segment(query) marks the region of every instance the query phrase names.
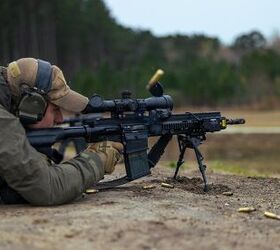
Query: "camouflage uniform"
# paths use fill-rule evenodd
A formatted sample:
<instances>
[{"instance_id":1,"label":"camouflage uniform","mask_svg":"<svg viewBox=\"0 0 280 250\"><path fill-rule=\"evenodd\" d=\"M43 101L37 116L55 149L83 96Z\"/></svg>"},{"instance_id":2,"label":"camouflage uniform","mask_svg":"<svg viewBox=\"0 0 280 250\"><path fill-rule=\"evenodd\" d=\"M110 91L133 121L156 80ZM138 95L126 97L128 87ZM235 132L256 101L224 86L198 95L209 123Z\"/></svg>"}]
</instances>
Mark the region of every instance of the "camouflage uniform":
<instances>
[{"instance_id":1,"label":"camouflage uniform","mask_svg":"<svg viewBox=\"0 0 280 250\"><path fill-rule=\"evenodd\" d=\"M78 197L89 187L103 178L104 174L104 169L100 157L95 153L91 151L85 151L76 157L60 164L53 164L42 154L38 152L30 145L26 136L25 131L18 118L6 110L8 108L0 104L0 124L1 130L0 145L0 176L7 182L8 186L17 191L25 200L34 205L56 205L65 203L73 200ZM5 80L0 73L1 92L5 86ZM4 95L3 99L7 101L9 97Z\"/></svg>"}]
</instances>

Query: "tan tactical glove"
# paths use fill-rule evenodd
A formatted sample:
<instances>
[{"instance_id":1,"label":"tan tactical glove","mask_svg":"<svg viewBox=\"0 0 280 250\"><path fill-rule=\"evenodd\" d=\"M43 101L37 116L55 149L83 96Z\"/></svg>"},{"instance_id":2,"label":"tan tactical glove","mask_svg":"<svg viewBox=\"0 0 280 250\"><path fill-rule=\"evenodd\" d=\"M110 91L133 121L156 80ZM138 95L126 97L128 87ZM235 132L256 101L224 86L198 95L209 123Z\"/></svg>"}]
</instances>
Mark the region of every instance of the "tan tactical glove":
<instances>
[{"instance_id":1,"label":"tan tactical glove","mask_svg":"<svg viewBox=\"0 0 280 250\"><path fill-rule=\"evenodd\" d=\"M108 141L98 142L100 143L91 144L87 149L89 150L97 153L100 157L104 167L104 172L108 174L110 174L115 170L115 166L121 158L121 152L123 149L123 145L120 143Z\"/></svg>"}]
</instances>

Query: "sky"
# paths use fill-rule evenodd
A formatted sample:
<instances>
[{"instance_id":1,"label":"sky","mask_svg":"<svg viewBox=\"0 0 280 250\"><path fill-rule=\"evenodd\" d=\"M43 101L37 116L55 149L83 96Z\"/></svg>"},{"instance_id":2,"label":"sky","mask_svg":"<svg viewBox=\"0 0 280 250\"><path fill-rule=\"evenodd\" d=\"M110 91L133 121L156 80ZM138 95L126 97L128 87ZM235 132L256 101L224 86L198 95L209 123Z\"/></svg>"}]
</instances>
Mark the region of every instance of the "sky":
<instances>
[{"instance_id":1,"label":"sky","mask_svg":"<svg viewBox=\"0 0 280 250\"><path fill-rule=\"evenodd\" d=\"M280 1L274 0L104 0L110 10L111 14L117 22L127 27L138 29L150 30L154 35L159 36L174 34L183 34L187 35L198 34L204 34L210 36L218 37L224 44L231 44L238 35L247 33L253 30L258 30L267 38L271 38L276 35L279 35L280 27Z\"/></svg>"}]
</instances>

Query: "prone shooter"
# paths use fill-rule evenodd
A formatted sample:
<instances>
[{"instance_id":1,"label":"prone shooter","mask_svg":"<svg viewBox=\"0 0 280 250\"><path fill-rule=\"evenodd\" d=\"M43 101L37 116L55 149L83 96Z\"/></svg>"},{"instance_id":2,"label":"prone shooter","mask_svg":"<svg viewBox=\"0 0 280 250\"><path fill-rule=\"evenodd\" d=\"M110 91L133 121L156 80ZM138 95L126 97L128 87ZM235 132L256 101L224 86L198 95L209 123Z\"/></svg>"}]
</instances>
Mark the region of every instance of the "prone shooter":
<instances>
[{"instance_id":1,"label":"prone shooter","mask_svg":"<svg viewBox=\"0 0 280 250\"><path fill-rule=\"evenodd\" d=\"M204 191L207 191L207 179L205 174L206 166L203 162L203 157L199 149L199 145L206 139L206 134L220 131L226 129L228 125L245 124L245 119L229 119L221 115L221 112L210 112L194 113L188 112L181 114L176 114L172 113L173 105L173 101L171 96L163 94L163 88L159 81L160 76L163 75L163 71L159 69L146 86L153 96L145 99L132 99L130 91L123 91L121 99L105 100L98 95L92 96L83 112L83 116L68 120L70 122L80 122L81 126L71 126L64 128L59 127L47 129L31 130L27 131L27 136L31 144L39 151L47 155L55 161L60 161L62 158L51 148L54 143L66 140L84 139L88 143L104 141L111 141L123 143L123 154L126 172L126 176L109 182L103 182L98 185L98 188L109 188L123 184L150 174L150 169L154 167L160 159L167 145L174 135L177 137L179 148L179 157L174 175L175 180L180 168L184 161L184 156L186 149L190 149L194 150L199 168L204 182ZM148 143L148 137L159 137L157 142L149 150ZM106 118L99 116L92 117L92 115L105 112L110 112L112 117Z\"/></svg>"}]
</instances>

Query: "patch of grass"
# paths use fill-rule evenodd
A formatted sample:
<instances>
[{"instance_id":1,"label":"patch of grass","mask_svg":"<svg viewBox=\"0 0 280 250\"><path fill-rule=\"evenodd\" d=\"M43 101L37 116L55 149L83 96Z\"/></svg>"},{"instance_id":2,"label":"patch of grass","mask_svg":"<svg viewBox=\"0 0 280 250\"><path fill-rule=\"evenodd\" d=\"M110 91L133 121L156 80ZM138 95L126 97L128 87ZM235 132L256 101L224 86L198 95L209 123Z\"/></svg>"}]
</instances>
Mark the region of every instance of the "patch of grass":
<instances>
[{"instance_id":1,"label":"patch of grass","mask_svg":"<svg viewBox=\"0 0 280 250\"><path fill-rule=\"evenodd\" d=\"M177 161L167 161L164 165L169 168L174 169L176 169L177 165ZM187 164L185 163L181 165L180 169L185 169L183 170L190 168L190 164ZM192 163L191 165L193 165Z\"/></svg>"},{"instance_id":2,"label":"patch of grass","mask_svg":"<svg viewBox=\"0 0 280 250\"><path fill-rule=\"evenodd\" d=\"M230 173L238 175L246 176L261 177L268 177L272 175L270 173L266 173L260 172L255 169L250 168L245 165L241 163L236 162L218 161L212 161L208 163L210 169L214 171L215 172L226 173Z\"/></svg>"},{"instance_id":3,"label":"patch of grass","mask_svg":"<svg viewBox=\"0 0 280 250\"><path fill-rule=\"evenodd\" d=\"M213 171L217 173L225 173L244 176L259 177L272 177L279 176L277 172L274 171L274 168L270 169L270 168L265 169L258 166L258 164L252 164L252 162L242 161L237 161L217 160L213 160L211 161L207 161L205 162L207 166L208 171ZM194 161L189 161L183 165L182 164L181 169L185 170L189 169L190 170L197 170L198 168L197 163ZM164 165L169 168L175 169L176 167L176 161L169 161L164 164Z\"/></svg>"},{"instance_id":4,"label":"patch of grass","mask_svg":"<svg viewBox=\"0 0 280 250\"><path fill-rule=\"evenodd\" d=\"M175 169L177 165L176 161L170 161L169 163L168 161L166 166L170 168ZM182 165L182 167L183 167L183 166Z\"/></svg>"}]
</instances>

